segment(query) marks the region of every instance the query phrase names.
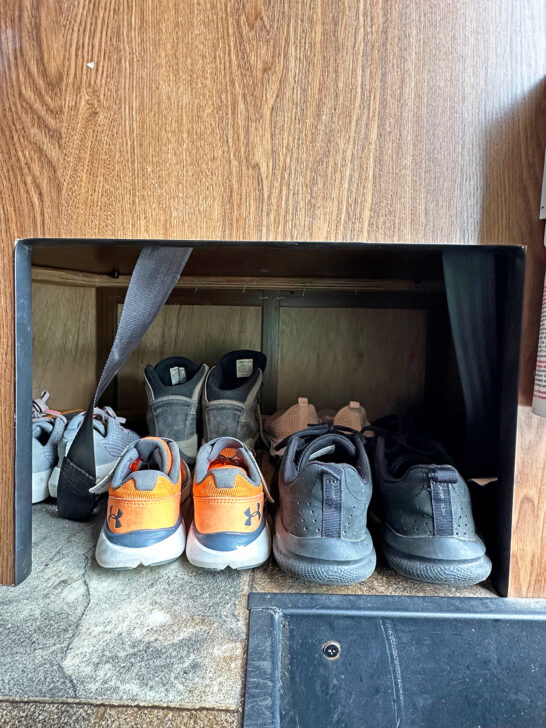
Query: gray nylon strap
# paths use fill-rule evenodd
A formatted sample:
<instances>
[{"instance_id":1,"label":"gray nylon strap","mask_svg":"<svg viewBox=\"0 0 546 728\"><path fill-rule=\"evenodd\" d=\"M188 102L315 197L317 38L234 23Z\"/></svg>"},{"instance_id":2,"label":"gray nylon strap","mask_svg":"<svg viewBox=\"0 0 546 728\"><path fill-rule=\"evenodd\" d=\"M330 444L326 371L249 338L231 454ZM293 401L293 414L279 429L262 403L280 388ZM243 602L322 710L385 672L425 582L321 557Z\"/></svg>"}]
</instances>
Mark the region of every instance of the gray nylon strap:
<instances>
[{"instance_id":1,"label":"gray nylon strap","mask_svg":"<svg viewBox=\"0 0 546 728\"><path fill-rule=\"evenodd\" d=\"M94 507L94 495L88 491L95 483L96 473L93 440L93 410L97 402L134 350L170 295L180 276L193 248L183 247L150 246L143 249L136 263L128 288L116 336L93 398L83 422L63 463L58 484L57 505L60 516L77 520L84 520L90 516Z\"/></svg>"},{"instance_id":2,"label":"gray nylon strap","mask_svg":"<svg viewBox=\"0 0 546 728\"><path fill-rule=\"evenodd\" d=\"M433 527L435 536L452 536L454 532L453 515L451 497L451 490L450 486L457 484L457 477L456 472L452 467L438 466L428 472L433 513Z\"/></svg>"},{"instance_id":3,"label":"gray nylon strap","mask_svg":"<svg viewBox=\"0 0 546 728\"><path fill-rule=\"evenodd\" d=\"M331 465L328 470L323 472L322 495L323 516L322 523L322 537L341 538L342 487L341 489L342 472L341 469Z\"/></svg>"}]
</instances>

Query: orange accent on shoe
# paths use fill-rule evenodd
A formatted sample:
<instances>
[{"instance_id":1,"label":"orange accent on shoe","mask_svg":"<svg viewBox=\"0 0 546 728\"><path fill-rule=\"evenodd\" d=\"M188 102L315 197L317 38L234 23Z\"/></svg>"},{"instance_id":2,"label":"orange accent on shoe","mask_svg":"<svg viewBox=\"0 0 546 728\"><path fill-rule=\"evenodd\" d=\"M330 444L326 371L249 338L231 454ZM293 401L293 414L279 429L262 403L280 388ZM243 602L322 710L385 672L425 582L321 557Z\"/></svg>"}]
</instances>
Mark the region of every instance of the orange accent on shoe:
<instances>
[{"instance_id":1,"label":"orange accent on shoe","mask_svg":"<svg viewBox=\"0 0 546 728\"><path fill-rule=\"evenodd\" d=\"M244 497L232 498L221 496L194 499L194 519L197 530L201 533L206 534L223 532L250 533L256 530L260 524L264 509L264 494L261 492L253 497ZM248 521L248 509L253 513L259 512L259 517L251 520L250 525L247 525ZM224 493L228 489L224 489L219 493Z\"/></svg>"},{"instance_id":2,"label":"orange accent on shoe","mask_svg":"<svg viewBox=\"0 0 546 728\"><path fill-rule=\"evenodd\" d=\"M126 498L109 495L106 518L109 529L115 533L122 534L137 530L151 530L169 528L175 525L180 515L180 493L168 497L140 499L134 497Z\"/></svg>"},{"instance_id":3,"label":"orange accent on shoe","mask_svg":"<svg viewBox=\"0 0 546 728\"><path fill-rule=\"evenodd\" d=\"M250 482L243 461L237 458L235 449L225 448L218 457L209 467L209 473L200 483L194 482L193 490L194 504L194 519L197 530L201 533L217 533L221 532L250 533L256 530L260 524L264 511L264 492L262 487L257 487ZM237 471L234 476L233 487L229 488L217 488L214 475L214 471L221 468L230 468ZM248 526L248 509L253 513L260 513L259 517L250 521Z\"/></svg>"},{"instance_id":4,"label":"orange accent on shoe","mask_svg":"<svg viewBox=\"0 0 546 728\"><path fill-rule=\"evenodd\" d=\"M181 489L180 477L177 483L173 483L171 480L158 472L157 482L153 491L145 491L137 489L133 478L128 479L123 485L115 490L110 486L109 496L120 498L132 498L144 500L154 500L179 494Z\"/></svg>"},{"instance_id":5,"label":"orange accent on shoe","mask_svg":"<svg viewBox=\"0 0 546 728\"><path fill-rule=\"evenodd\" d=\"M233 488L217 488L213 474L211 473L205 477L201 483L194 483L193 493L195 498L206 497L222 496L234 498L244 497L253 497L257 492L261 492L261 489L258 490L255 485L249 482L243 471L237 468L238 471L235 476L234 481Z\"/></svg>"}]
</instances>

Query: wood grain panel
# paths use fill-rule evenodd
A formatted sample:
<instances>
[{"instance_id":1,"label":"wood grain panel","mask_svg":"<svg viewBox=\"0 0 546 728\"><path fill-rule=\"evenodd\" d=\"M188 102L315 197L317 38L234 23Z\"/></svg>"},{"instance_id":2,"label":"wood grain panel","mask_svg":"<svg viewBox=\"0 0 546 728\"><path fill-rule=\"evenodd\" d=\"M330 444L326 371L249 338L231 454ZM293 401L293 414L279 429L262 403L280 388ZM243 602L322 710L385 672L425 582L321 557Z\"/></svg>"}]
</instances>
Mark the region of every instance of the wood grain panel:
<instances>
[{"instance_id":1,"label":"wood grain panel","mask_svg":"<svg viewBox=\"0 0 546 728\"><path fill-rule=\"evenodd\" d=\"M280 317L279 386L278 408L286 408L297 402L298 396L305 396L318 408L339 409L351 400L358 400L366 409L370 420L422 404L426 349L426 312L417 310L282 308Z\"/></svg>"},{"instance_id":2,"label":"wood grain panel","mask_svg":"<svg viewBox=\"0 0 546 728\"><path fill-rule=\"evenodd\" d=\"M35 395L46 389L50 392L49 405L57 410L87 408L96 385L95 359L96 355L95 320L95 290L73 287L63 287L44 284L33 284L33 391Z\"/></svg>"},{"instance_id":3,"label":"wood grain panel","mask_svg":"<svg viewBox=\"0 0 546 728\"><path fill-rule=\"evenodd\" d=\"M535 281L543 274L542 231L537 212L544 143L545 6L543 0L447 0L362 0L342 4L333 0L304 0L288 3L260 0L229 0L225 2L162 0L0 0L0 76L3 94L0 109L0 219L2 299L0 310L0 366L13 372L12 246L16 236L283 239L528 243L532 248L530 276ZM524 409L520 417L516 505L532 500L542 513L545 500L533 500L544 475L536 460L524 455L532 448L546 450L546 422L533 423ZM6 438L0 463L0 521L4 543L10 544L13 531L13 442ZM529 290L523 354L522 403L527 402L536 336L536 314L540 301L533 284ZM527 540L516 539L518 570L539 562L539 520L526 523ZM5 377L0 384L2 432L12 432L13 383ZM13 572L9 547L0 551L0 580L10 582Z\"/></svg>"},{"instance_id":4,"label":"wood grain panel","mask_svg":"<svg viewBox=\"0 0 546 728\"><path fill-rule=\"evenodd\" d=\"M518 436L516 456L516 497L514 507L512 534L512 559L510 581L510 593L528 597L544 597L546 593L546 570L544 565L546 550L546 452L544 444L544 419L532 413L530 407L520 405L518 417Z\"/></svg>"},{"instance_id":5,"label":"wood grain panel","mask_svg":"<svg viewBox=\"0 0 546 728\"><path fill-rule=\"evenodd\" d=\"M154 365L164 357L175 355L185 356L199 364L204 362L210 365L218 363L223 354L236 349L248 348L260 350L261 344L261 308L254 306L234 306L168 305L162 311L122 370L118 378L118 406L120 410L132 413L145 412L147 403L143 382L143 372L147 364Z\"/></svg>"}]
</instances>

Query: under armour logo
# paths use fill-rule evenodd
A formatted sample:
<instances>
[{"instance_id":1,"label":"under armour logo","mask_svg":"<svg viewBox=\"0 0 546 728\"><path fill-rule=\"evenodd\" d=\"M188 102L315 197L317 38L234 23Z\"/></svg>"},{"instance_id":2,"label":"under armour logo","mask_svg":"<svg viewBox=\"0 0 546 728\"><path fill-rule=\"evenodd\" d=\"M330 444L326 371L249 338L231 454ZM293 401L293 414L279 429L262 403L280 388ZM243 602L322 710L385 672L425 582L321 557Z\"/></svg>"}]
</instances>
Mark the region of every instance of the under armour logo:
<instances>
[{"instance_id":1,"label":"under armour logo","mask_svg":"<svg viewBox=\"0 0 546 728\"><path fill-rule=\"evenodd\" d=\"M121 526L121 518L123 514L123 513L118 507L117 514L114 514L112 505L111 507L110 505L108 520L115 519L115 523L114 527L116 528L120 528Z\"/></svg>"},{"instance_id":2,"label":"under armour logo","mask_svg":"<svg viewBox=\"0 0 546 728\"><path fill-rule=\"evenodd\" d=\"M251 526L253 517L257 516L259 521L261 517L261 512L260 505L258 502L257 506L257 510L253 512L252 513L250 507L245 510L244 515L247 517L245 522L245 526Z\"/></svg>"}]
</instances>

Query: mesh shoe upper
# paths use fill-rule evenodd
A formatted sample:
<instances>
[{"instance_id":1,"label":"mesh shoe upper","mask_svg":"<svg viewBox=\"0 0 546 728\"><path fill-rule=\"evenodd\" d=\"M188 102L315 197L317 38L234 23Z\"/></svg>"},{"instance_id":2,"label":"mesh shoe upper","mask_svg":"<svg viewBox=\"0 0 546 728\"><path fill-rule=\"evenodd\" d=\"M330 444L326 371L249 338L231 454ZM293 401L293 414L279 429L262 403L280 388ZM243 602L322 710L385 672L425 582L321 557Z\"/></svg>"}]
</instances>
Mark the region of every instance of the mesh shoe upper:
<instances>
[{"instance_id":1,"label":"mesh shoe upper","mask_svg":"<svg viewBox=\"0 0 546 728\"><path fill-rule=\"evenodd\" d=\"M61 416L46 416L32 422L32 466L33 472L43 472L51 469L56 465L58 458L58 447L64 432L66 424L66 420Z\"/></svg>"},{"instance_id":2,"label":"mesh shoe upper","mask_svg":"<svg viewBox=\"0 0 546 728\"><path fill-rule=\"evenodd\" d=\"M286 410L280 410L269 416L265 421L264 425L263 438L270 450L271 454L275 457L281 457L286 449L277 446L284 440L299 431L306 429L308 426L318 424L319 422L316 409L305 397L298 397L298 403L294 405Z\"/></svg>"},{"instance_id":3,"label":"mesh shoe upper","mask_svg":"<svg viewBox=\"0 0 546 728\"><path fill-rule=\"evenodd\" d=\"M369 465L362 434L345 429L319 425L298 433L290 438L279 471L279 515L283 527L290 533L300 538L312 539L331 538L348 541L357 541L369 537L366 526L367 509L371 495L371 481Z\"/></svg>"},{"instance_id":4,"label":"mesh shoe upper","mask_svg":"<svg viewBox=\"0 0 546 728\"><path fill-rule=\"evenodd\" d=\"M263 477L251 452L242 442L234 438L222 437L208 443L200 449L195 467L193 492L194 500L194 524L199 540L210 547L224 549L233 548L251 541L259 534L265 525L264 510L264 484ZM223 538L212 538L219 534ZM237 537L248 536L247 540Z\"/></svg>"},{"instance_id":5,"label":"mesh shoe upper","mask_svg":"<svg viewBox=\"0 0 546 728\"><path fill-rule=\"evenodd\" d=\"M181 460L177 444L154 436L135 441L121 458L114 472L109 492L105 529L105 535L111 541L122 545L145 546L155 542L156 538L165 538L168 532L175 530L180 525L181 519L180 508L181 502L189 493L189 471L185 463ZM155 532L155 536L149 536L151 531Z\"/></svg>"},{"instance_id":6,"label":"mesh shoe upper","mask_svg":"<svg viewBox=\"0 0 546 728\"><path fill-rule=\"evenodd\" d=\"M93 422L93 435L96 465L106 465L114 462L130 444L139 438L138 434L126 428L122 424L125 420L117 416L109 406L102 409L96 407ZM68 424L59 447L59 460L68 451L83 421L85 413L81 413L74 417Z\"/></svg>"},{"instance_id":7,"label":"mesh shoe upper","mask_svg":"<svg viewBox=\"0 0 546 728\"><path fill-rule=\"evenodd\" d=\"M416 555L433 558L469 558L482 555L486 550L476 533L468 487L444 449L438 443L419 437L388 433L384 434L378 433L373 441L374 483L373 508L385 523L384 535L394 548L401 545L396 540L403 536L405 544L410 544ZM437 546L431 545L435 539Z\"/></svg>"}]
</instances>

